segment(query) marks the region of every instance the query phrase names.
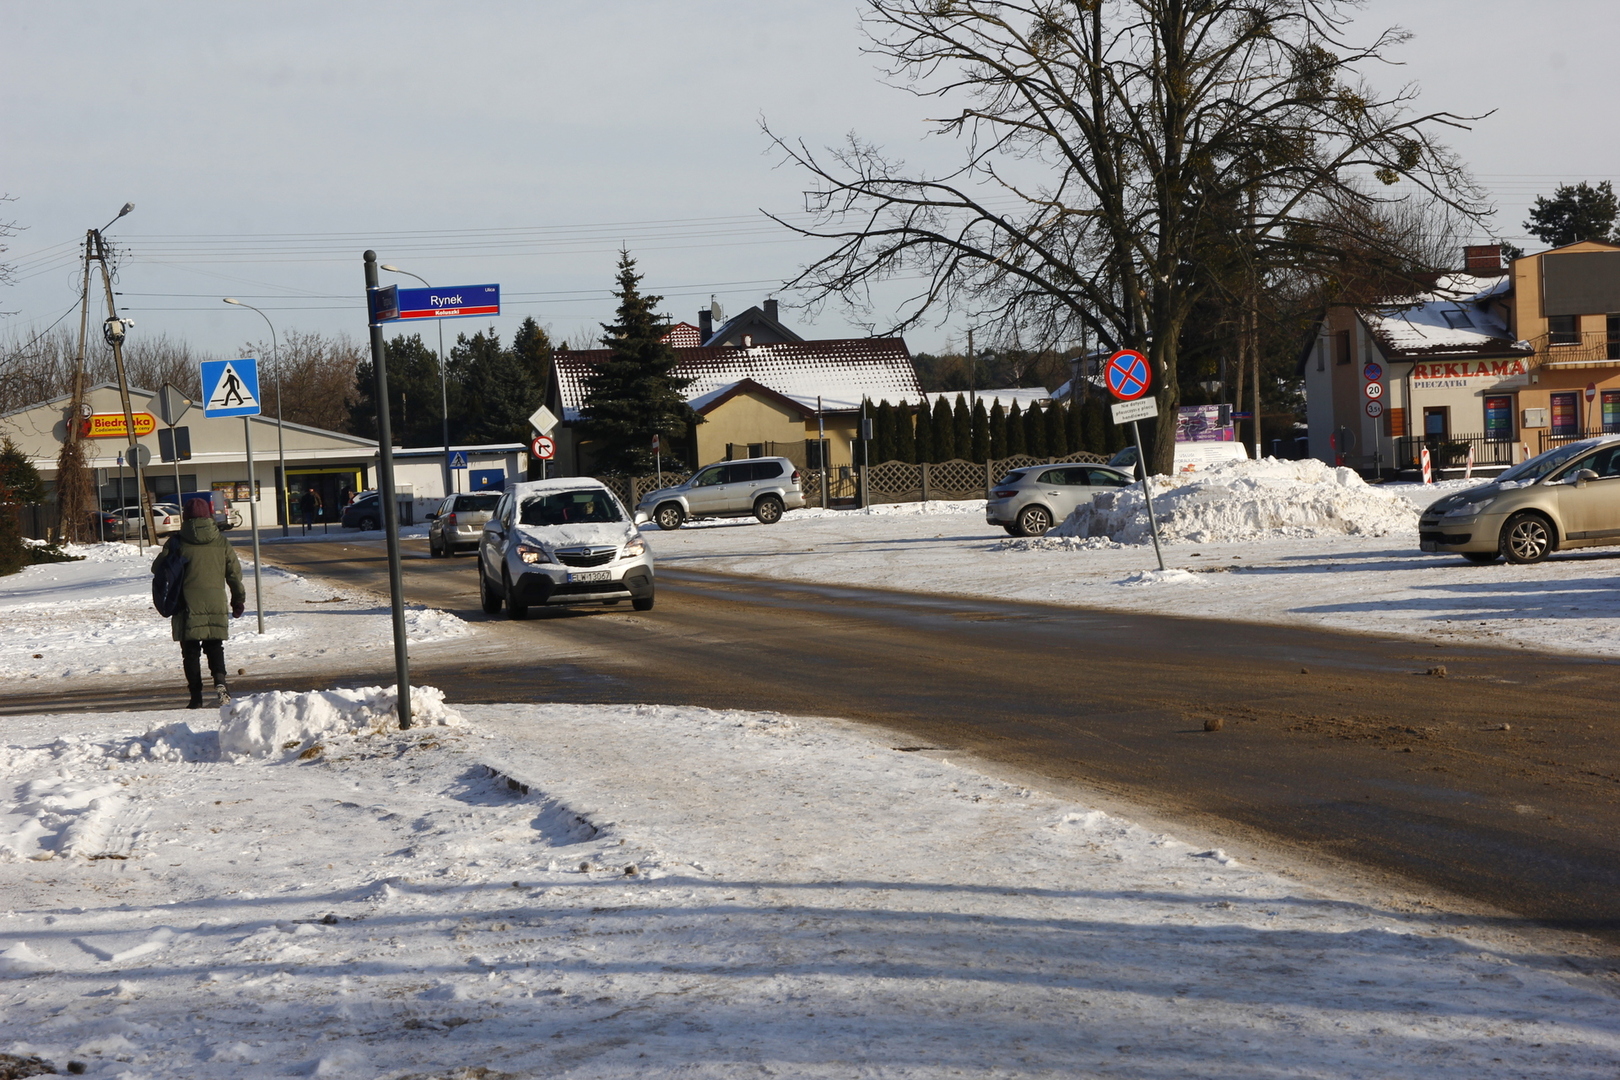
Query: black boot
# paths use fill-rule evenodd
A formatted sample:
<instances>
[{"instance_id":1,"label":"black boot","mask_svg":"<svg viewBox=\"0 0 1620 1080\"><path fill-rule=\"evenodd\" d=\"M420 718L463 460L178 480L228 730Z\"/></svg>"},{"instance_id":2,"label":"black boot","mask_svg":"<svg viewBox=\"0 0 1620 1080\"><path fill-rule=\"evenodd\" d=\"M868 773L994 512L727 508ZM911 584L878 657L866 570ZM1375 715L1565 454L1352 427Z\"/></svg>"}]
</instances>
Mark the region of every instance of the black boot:
<instances>
[{"instance_id":1,"label":"black boot","mask_svg":"<svg viewBox=\"0 0 1620 1080\"><path fill-rule=\"evenodd\" d=\"M200 642L182 641L183 668L190 696L187 709L197 709L202 707L203 699L203 688L201 671Z\"/></svg>"}]
</instances>

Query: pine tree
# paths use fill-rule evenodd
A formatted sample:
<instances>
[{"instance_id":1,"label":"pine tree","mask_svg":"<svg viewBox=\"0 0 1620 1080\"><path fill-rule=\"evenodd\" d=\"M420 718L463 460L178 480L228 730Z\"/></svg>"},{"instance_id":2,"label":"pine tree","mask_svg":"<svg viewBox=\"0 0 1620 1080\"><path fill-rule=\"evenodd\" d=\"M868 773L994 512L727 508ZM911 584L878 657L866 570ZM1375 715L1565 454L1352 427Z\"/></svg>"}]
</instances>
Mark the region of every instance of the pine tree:
<instances>
[{"instance_id":1,"label":"pine tree","mask_svg":"<svg viewBox=\"0 0 1620 1080\"><path fill-rule=\"evenodd\" d=\"M456 383L463 387L458 410L452 402L452 437L455 442L476 445L486 445L528 441L528 419L540 402L540 389L533 379L533 361L519 355L515 349L503 349L493 327L470 338L461 334L451 352L448 368Z\"/></svg>"},{"instance_id":2,"label":"pine tree","mask_svg":"<svg viewBox=\"0 0 1620 1080\"><path fill-rule=\"evenodd\" d=\"M916 463L931 463L937 460L933 435L933 428L930 411L926 397L924 397L916 412L914 426L914 454Z\"/></svg>"},{"instance_id":3,"label":"pine tree","mask_svg":"<svg viewBox=\"0 0 1620 1080\"><path fill-rule=\"evenodd\" d=\"M1100 394L1090 394L1087 399L1084 406L1086 414L1087 450L1109 457L1115 447L1118 435L1117 426L1112 424L1112 418L1106 402Z\"/></svg>"},{"instance_id":4,"label":"pine tree","mask_svg":"<svg viewBox=\"0 0 1620 1080\"><path fill-rule=\"evenodd\" d=\"M963 395L958 393L952 412L953 445L956 457L962 459L970 459L972 451L972 437L971 414Z\"/></svg>"},{"instance_id":5,"label":"pine tree","mask_svg":"<svg viewBox=\"0 0 1620 1080\"><path fill-rule=\"evenodd\" d=\"M393 443L402 446L431 446L439 443L442 436L441 401L447 391L459 399L462 390L458 383L452 382L442 390L435 351L424 344L418 333L407 337L397 337L384 343L384 357L388 380L390 427ZM374 439L378 437L378 427L373 364L368 356L355 367L355 397L349 408L349 427L354 434Z\"/></svg>"},{"instance_id":6,"label":"pine tree","mask_svg":"<svg viewBox=\"0 0 1620 1080\"><path fill-rule=\"evenodd\" d=\"M1084 413L1079 399L1071 396L1064 409L1067 447L1070 453L1089 450L1084 423Z\"/></svg>"},{"instance_id":7,"label":"pine tree","mask_svg":"<svg viewBox=\"0 0 1620 1080\"><path fill-rule=\"evenodd\" d=\"M18 508L27 505L36 505L45 501L44 485L38 472L24 453L8 435L0 443L0 574L13 574L32 561L32 553L23 541L18 516Z\"/></svg>"},{"instance_id":8,"label":"pine tree","mask_svg":"<svg viewBox=\"0 0 1620 1080\"><path fill-rule=\"evenodd\" d=\"M981 397L975 401L971 419L972 426L971 459L977 463L985 463L990 456L989 418Z\"/></svg>"},{"instance_id":9,"label":"pine tree","mask_svg":"<svg viewBox=\"0 0 1620 1080\"><path fill-rule=\"evenodd\" d=\"M873 458L875 464L896 460L896 426L894 409L885 399L878 404L874 425L874 435Z\"/></svg>"},{"instance_id":10,"label":"pine tree","mask_svg":"<svg viewBox=\"0 0 1620 1080\"><path fill-rule=\"evenodd\" d=\"M1063 457L1069 453L1067 442L1067 432L1063 410L1056 402L1051 402L1044 411L1044 419L1045 437L1048 454L1055 457Z\"/></svg>"},{"instance_id":11,"label":"pine tree","mask_svg":"<svg viewBox=\"0 0 1620 1080\"><path fill-rule=\"evenodd\" d=\"M943 462L951 460L958 456L956 450L953 414L944 397L939 395L935 400L932 416L932 433L934 448L934 462Z\"/></svg>"},{"instance_id":12,"label":"pine tree","mask_svg":"<svg viewBox=\"0 0 1620 1080\"><path fill-rule=\"evenodd\" d=\"M908 463L916 463L918 458L912 406L902 402L895 410L895 451L897 460Z\"/></svg>"},{"instance_id":13,"label":"pine tree","mask_svg":"<svg viewBox=\"0 0 1620 1080\"><path fill-rule=\"evenodd\" d=\"M1610 181L1603 181L1595 186L1583 181L1575 185L1557 185L1553 197L1538 196L1530 210L1530 219L1523 223L1526 230L1550 246L1558 247L1586 240L1611 241L1611 231L1620 212L1620 205Z\"/></svg>"},{"instance_id":14,"label":"pine tree","mask_svg":"<svg viewBox=\"0 0 1620 1080\"><path fill-rule=\"evenodd\" d=\"M1024 415L1024 433L1026 450L1032 457L1043 458L1050 456L1046 443L1046 428L1042 411L1038 404L1033 404Z\"/></svg>"},{"instance_id":15,"label":"pine tree","mask_svg":"<svg viewBox=\"0 0 1620 1080\"><path fill-rule=\"evenodd\" d=\"M1008 443L1008 428L1007 415L998 399L989 413L989 454L992 459L998 460L1009 456Z\"/></svg>"},{"instance_id":16,"label":"pine tree","mask_svg":"<svg viewBox=\"0 0 1620 1080\"><path fill-rule=\"evenodd\" d=\"M1008 457L1025 455L1027 451L1026 432L1023 414L1019 403L1015 400L1007 416L1006 453Z\"/></svg>"},{"instance_id":17,"label":"pine tree","mask_svg":"<svg viewBox=\"0 0 1620 1080\"><path fill-rule=\"evenodd\" d=\"M651 445L653 434L660 434L666 444L684 443L689 425L699 420L681 393L690 381L671 375L677 360L672 348L661 339L668 330L668 320L654 312L663 297L640 294L641 279L627 250L620 253L616 295L620 300L614 324L602 324L605 334L601 341L610 349L610 357L595 368L587 378L582 435L591 443L589 450L599 470L637 475L653 471L655 463Z\"/></svg>"}]
</instances>

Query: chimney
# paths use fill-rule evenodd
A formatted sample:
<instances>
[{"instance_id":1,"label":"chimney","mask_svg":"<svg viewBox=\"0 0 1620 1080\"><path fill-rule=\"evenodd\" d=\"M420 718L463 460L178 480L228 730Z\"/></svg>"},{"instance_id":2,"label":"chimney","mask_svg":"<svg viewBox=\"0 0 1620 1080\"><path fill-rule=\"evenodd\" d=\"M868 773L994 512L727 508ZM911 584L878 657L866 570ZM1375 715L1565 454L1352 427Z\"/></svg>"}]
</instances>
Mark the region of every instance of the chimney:
<instances>
[{"instance_id":1,"label":"chimney","mask_svg":"<svg viewBox=\"0 0 1620 1080\"><path fill-rule=\"evenodd\" d=\"M1500 245L1481 245L1464 247L1465 267L1466 272L1490 275L1504 273L1505 269Z\"/></svg>"},{"instance_id":2,"label":"chimney","mask_svg":"<svg viewBox=\"0 0 1620 1080\"><path fill-rule=\"evenodd\" d=\"M778 310L778 301L774 298L767 298L764 302L763 309L767 318L773 321L779 321Z\"/></svg>"},{"instance_id":3,"label":"chimney","mask_svg":"<svg viewBox=\"0 0 1620 1080\"><path fill-rule=\"evenodd\" d=\"M711 310L706 306L700 309L698 316L698 327L704 345L713 334L712 315Z\"/></svg>"}]
</instances>

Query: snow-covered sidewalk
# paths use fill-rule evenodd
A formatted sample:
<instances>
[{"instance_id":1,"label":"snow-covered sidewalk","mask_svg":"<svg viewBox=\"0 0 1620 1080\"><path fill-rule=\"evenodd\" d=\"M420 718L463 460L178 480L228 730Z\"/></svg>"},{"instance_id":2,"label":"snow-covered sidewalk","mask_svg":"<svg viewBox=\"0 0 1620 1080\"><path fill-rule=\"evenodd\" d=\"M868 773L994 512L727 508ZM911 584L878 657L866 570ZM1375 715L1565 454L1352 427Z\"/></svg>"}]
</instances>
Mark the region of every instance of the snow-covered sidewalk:
<instances>
[{"instance_id":1,"label":"snow-covered sidewalk","mask_svg":"<svg viewBox=\"0 0 1620 1080\"><path fill-rule=\"evenodd\" d=\"M1249 865L1248 855L1188 844L1086 804L1005 782L841 721L672 708L517 705L462 708L465 723L355 736L330 730L375 720L381 696L350 693L238 701L225 744L263 754L226 758L196 712L108 718L12 718L0 778L9 788L0 849L0 1049L111 1077L261 1077L976 1076L1612 1078L1620 1068L1620 1010L1613 995L1558 956L1580 943L1520 937L1423 908L1397 908L1326 880L1283 877Z\"/></svg>"},{"instance_id":2,"label":"snow-covered sidewalk","mask_svg":"<svg viewBox=\"0 0 1620 1080\"><path fill-rule=\"evenodd\" d=\"M983 501L875 506L868 511L795 510L771 527L746 519L695 523L670 534L643 527L660 566L713 570L800 581L1050 603L1227 620L1299 624L1354 632L1410 635L1429 640L1462 640L1580 654L1620 655L1620 548L1578 550L1533 566L1475 566L1454 555L1425 554L1418 550L1417 510L1451 491L1474 485L1456 481L1430 486L1286 482L1256 491L1240 473L1223 484L1184 487L1172 497L1154 496L1157 515L1169 525L1164 550L1167 572L1158 572L1134 491L1086 523L1140 542L1121 543L1098 535L1016 539L985 522Z\"/></svg>"},{"instance_id":3,"label":"snow-covered sidewalk","mask_svg":"<svg viewBox=\"0 0 1620 1080\"><path fill-rule=\"evenodd\" d=\"M32 690L49 689L58 681L162 671L179 674L179 655L167 621L152 609L150 566L155 550L111 542L68 548L84 561L33 566L0 579L0 681ZM393 634L387 597L313 581L266 564L262 571L266 632L260 636L254 612L254 583L250 554L239 548L248 594L248 613L232 623L226 655L232 670L243 667L259 673L351 664L354 650L388 649ZM415 605L407 609L407 629L414 647L452 643L475 636L476 628L452 614Z\"/></svg>"}]
</instances>

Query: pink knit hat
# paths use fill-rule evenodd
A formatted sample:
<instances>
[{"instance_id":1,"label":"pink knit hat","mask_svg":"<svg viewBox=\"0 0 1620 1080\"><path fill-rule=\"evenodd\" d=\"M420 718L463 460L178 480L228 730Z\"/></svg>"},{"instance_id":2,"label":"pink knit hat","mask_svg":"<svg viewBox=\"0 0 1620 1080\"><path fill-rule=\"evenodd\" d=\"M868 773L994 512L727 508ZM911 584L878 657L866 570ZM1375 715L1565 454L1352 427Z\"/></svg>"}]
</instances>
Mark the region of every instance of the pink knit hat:
<instances>
[{"instance_id":1,"label":"pink knit hat","mask_svg":"<svg viewBox=\"0 0 1620 1080\"><path fill-rule=\"evenodd\" d=\"M212 509L207 501L196 497L185 504L183 515L183 519L199 519L212 517Z\"/></svg>"}]
</instances>

